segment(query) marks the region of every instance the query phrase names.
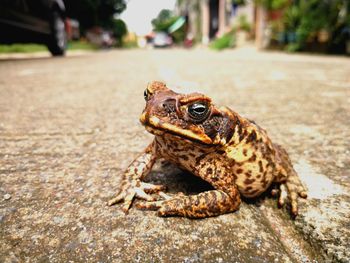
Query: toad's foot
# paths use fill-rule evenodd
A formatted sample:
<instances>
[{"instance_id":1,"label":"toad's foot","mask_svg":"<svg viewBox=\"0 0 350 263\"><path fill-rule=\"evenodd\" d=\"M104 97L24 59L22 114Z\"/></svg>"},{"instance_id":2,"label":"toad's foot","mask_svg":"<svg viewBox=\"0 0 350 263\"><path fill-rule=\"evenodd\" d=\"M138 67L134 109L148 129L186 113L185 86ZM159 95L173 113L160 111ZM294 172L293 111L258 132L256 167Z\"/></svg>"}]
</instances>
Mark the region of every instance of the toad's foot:
<instances>
[{"instance_id":1,"label":"toad's foot","mask_svg":"<svg viewBox=\"0 0 350 263\"><path fill-rule=\"evenodd\" d=\"M298 176L290 176L285 183L280 185L279 195L278 199L278 203L279 207L283 207L285 203L286 198L288 197L291 207L291 212L294 217L298 215L298 198L300 197L306 199L307 197L307 191L305 187L302 184Z\"/></svg>"},{"instance_id":2,"label":"toad's foot","mask_svg":"<svg viewBox=\"0 0 350 263\"><path fill-rule=\"evenodd\" d=\"M140 203L136 205L139 209L157 210L159 216L182 216L192 218L202 218L210 216L215 216L229 212L236 211L239 207L240 203L240 199L239 195L232 197L222 191L217 190L213 190L190 196L179 195L175 197L171 198L165 198L167 200L146 202Z\"/></svg>"},{"instance_id":3,"label":"toad's foot","mask_svg":"<svg viewBox=\"0 0 350 263\"><path fill-rule=\"evenodd\" d=\"M110 206L120 202L124 201L123 204L122 209L126 214L129 209L134 199L135 198L139 198L148 201L153 201L156 199L150 195L148 194L151 193L156 193L165 189L165 186L161 185L155 185L143 182L142 183L139 179L134 181L124 183L121 190L117 195L117 196L109 201L108 204Z\"/></svg>"}]
</instances>

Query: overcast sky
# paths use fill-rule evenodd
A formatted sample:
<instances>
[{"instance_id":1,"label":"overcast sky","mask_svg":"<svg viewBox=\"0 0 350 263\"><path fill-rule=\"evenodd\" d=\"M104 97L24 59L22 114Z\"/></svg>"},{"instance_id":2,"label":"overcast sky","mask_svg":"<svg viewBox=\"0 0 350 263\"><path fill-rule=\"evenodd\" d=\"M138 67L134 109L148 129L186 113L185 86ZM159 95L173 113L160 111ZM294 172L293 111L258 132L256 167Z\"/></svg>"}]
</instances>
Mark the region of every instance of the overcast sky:
<instances>
[{"instance_id":1,"label":"overcast sky","mask_svg":"<svg viewBox=\"0 0 350 263\"><path fill-rule=\"evenodd\" d=\"M163 9L174 9L175 4L176 0L129 0L127 4L127 8L120 16L126 23L130 32L134 32L140 35L144 35L148 33L152 30L151 20L155 18L159 13Z\"/></svg>"}]
</instances>

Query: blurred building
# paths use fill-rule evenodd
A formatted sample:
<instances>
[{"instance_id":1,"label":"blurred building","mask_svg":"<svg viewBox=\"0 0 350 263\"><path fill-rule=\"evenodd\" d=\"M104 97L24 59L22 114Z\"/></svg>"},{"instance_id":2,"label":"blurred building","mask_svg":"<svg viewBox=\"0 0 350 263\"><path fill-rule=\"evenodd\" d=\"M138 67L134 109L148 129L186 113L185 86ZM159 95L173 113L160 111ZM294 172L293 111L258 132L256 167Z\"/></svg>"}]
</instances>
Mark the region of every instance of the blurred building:
<instances>
[{"instance_id":1,"label":"blurred building","mask_svg":"<svg viewBox=\"0 0 350 263\"><path fill-rule=\"evenodd\" d=\"M201 42L206 45L212 40L223 35L226 32L237 22L238 17L242 15L246 16L248 22L253 25L255 22L255 10L253 1L247 1L246 5L241 7L234 4L229 0L183 0L177 2L176 11L179 15L187 17L188 25L188 33L193 36L196 40Z\"/></svg>"}]
</instances>

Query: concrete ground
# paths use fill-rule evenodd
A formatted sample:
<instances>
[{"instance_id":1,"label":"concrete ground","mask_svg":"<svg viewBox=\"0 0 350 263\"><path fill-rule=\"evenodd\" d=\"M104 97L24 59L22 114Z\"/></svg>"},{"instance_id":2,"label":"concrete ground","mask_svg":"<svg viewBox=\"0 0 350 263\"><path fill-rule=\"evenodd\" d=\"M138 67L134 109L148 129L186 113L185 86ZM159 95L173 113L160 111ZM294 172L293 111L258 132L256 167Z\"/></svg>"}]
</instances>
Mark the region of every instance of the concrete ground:
<instances>
[{"instance_id":1,"label":"concrete ground","mask_svg":"<svg viewBox=\"0 0 350 263\"><path fill-rule=\"evenodd\" d=\"M0 262L226 262L350 262L350 253L350 58L309 55L291 55L279 53L261 53L248 49L219 52L199 50L142 50L110 51L56 58L9 59L0 61ZM290 154L296 169L309 189L309 199L300 203L300 216L293 220L285 209L278 210L275 199L269 196L244 202L238 212L201 220L191 220L183 218L158 218L153 211L142 211L132 208L127 216L122 213L119 206L107 207L106 202L118 189L122 172L138 153L142 151L152 138L137 121L144 105L143 90L150 80L164 80L171 86L180 86L185 90L198 89L212 97L217 104L226 105L245 116L253 119L268 131L273 141L283 144ZM158 164L147 181L166 184L171 192L183 191L187 193L202 191L206 186L198 179L171 166Z\"/></svg>"}]
</instances>

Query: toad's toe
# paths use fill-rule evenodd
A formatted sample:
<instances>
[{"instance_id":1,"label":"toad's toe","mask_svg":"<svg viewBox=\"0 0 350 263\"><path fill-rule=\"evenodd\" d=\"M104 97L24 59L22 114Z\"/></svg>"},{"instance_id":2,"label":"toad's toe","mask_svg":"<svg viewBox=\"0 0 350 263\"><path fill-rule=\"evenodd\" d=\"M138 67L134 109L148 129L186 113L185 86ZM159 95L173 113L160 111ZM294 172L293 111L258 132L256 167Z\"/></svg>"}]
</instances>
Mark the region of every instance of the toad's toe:
<instances>
[{"instance_id":1,"label":"toad's toe","mask_svg":"<svg viewBox=\"0 0 350 263\"><path fill-rule=\"evenodd\" d=\"M285 185L282 184L280 187L279 197L278 199L278 203L279 207L283 207L285 203L285 201L288 195Z\"/></svg>"},{"instance_id":2,"label":"toad's toe","mask_svg":"<svg viewBox=\"0 0 350 263\"><path fill-rule=\"evenodd\" d=\"M166 187L163 185L156 185L148 183L142 182L141 181L140 189L141 187L144 191L148 193L152 193L161 191L166 190Z\"/></svg>"},{"instance_id":3,"label":"toad's toe","mask_svg":"<svg viewBox=\"0 0 350 263\"><path fill-rule=\"evenodd\" d=\"M111 206L120 202L124 199L125 195L124 193L121 193L119 194L115 197L111 199L107 202L108 206Z\"/></svg>"},{"instance_id":4,"label":"toad's toe","mask_svg":"<svg viewBox=\"0 0 350 263\"><path fill-rule=\"evenodd\" d=\"M154 201L155 199L150 195L146 193L143 189L137 188L136 190L135 188L136 196L137 197L144 200L149 201Z\"/></svg>"},{"instance_id":5,"label":"toad's toe","mask_svg":"<svg viewBox=\"0 0 350 263\"><path fill-rule=\"evenodd\" d=\"M299 196L302 198L306 199L307 197L308 196L306 191L301 191L300 193L299 191Z\"/></svg>"},{"instance_id":6,"label":"toad's toe","mask_svg":"<svg viewBox=\"0 0 350 263\"><path fill-rule=\"evenodd\" d=\"M136 206L138 209L145 210L158 210L162 205L164 201L152 201L150 202L141 202L136 204Z\"/></svg>"}]
</instances>

